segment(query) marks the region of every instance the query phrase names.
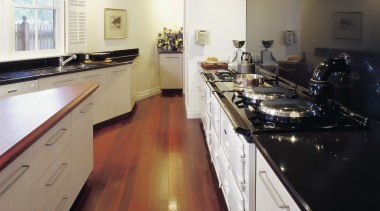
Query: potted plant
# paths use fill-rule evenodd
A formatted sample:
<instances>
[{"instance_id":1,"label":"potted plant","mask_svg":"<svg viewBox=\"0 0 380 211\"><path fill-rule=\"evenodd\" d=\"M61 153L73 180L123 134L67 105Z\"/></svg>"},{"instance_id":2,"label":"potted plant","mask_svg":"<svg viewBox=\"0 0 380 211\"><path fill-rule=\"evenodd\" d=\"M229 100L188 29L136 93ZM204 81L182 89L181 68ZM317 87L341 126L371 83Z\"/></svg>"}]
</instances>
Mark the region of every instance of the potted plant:
<instances>
[{"instance_id":1,"label":"potted plant","mask_svg":"<svg viewBox=\"0 0 380 211\"><path fill-rule=\"evenodd\" d=\"M169 52L167 53L176 52L182 52L183 50L183 27L182 27L178 30L174 30L164 27L162 32L158 33L157 48L158 48L160 52Z\"/></svg>"}]
</instances>

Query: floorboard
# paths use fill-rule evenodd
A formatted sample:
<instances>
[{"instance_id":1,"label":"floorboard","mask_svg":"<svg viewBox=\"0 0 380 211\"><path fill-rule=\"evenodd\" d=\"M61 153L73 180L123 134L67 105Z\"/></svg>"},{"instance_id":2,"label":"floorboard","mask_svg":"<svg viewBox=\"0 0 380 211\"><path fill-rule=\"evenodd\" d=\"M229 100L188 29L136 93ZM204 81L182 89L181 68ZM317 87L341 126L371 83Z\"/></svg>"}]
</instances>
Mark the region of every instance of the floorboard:
<instances>
[{"instance_id":1,"label":"floorboard","mask_svg":"<svg viewBox=\"0 0 380 211\"><path fill-rule=\"evenodd\" d=\"M139 101L130 117L94 131L94 168L92 172L71 210L94 211L98 210L169 211L223 211L227 210L223 197L217 184L205 143L200 119L186 119L184 100L182 94L170 93L155 96Z\"/></svg>"}]
</instances>

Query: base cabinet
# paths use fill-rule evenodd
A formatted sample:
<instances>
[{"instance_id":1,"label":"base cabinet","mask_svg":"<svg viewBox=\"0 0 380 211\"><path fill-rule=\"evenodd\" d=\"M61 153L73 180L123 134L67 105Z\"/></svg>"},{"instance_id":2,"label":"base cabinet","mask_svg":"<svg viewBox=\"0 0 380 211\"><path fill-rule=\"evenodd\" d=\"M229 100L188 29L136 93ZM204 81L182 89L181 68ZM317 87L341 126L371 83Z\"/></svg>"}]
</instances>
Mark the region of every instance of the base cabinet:
<instances>
[{"instance_id":1,"label":"base cabinet","mask_svg":"<svg viewBox=\"0 0 380 211\"><path fill-rule=\"evenodd\" d=\"M38 211L45 210L69 210L87 179L93 167L93 141L92 110L93 103L91 95L80 104L70 113L49 130L4 169L0 173L0 210L8 210L17 211L34 210Z\"/></svg>"},{"instance_id":2,"label":"base cabinet","mask_svg":"<svg viewBox=\"0 0 380 211\"><path fill-rule=\"evenodd\" d=\"M131 77L130 70L130 65L122 65L124 66L119 66L108 68L108 95L109 109L108 107L109 119L129 112L132 110L130 100L131 87L129 83Z\"/></svg>"},{"instance_id":3,"label":"base cabinet","mask_svg":"<svg viewBox=\"0 0 380 211\"><path fill-rule=\"evenodd\" d=\"M257 160L256 191L257 191L256 198L256 211L274 211L278 210L280 211L285 210L296 211L300 210L299 208L280 181L260 152L257 152Z\"/></svg>"},{"instance_id":4,"label":"base cabinet","mask_svg":"<svg viewBox=\"0 0 380 211\"><path fill-rule=\"evenodd\" d=\"M183 87L183 60L182 56L184 56L180 53L167 53L169 54L162 53L164 54L160 54L160 85L161 89L182 89Z\"/></svg>"}]
</instances>

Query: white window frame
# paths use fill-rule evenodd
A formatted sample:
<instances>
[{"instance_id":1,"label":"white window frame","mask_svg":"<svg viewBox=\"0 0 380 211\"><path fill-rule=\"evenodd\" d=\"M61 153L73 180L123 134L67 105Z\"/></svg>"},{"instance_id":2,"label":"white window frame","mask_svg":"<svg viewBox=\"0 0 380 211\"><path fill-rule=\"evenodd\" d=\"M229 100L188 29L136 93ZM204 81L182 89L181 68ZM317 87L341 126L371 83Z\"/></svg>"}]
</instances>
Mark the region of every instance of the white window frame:
<instances>
[{"instance_id":1,"label":"white window frame","mask_svg":"<svg viewBox=\"0 0 380 211\"><path fill-rule=\"evenodd\" d=\"M0 54L0 61L5 61L18 60L39 58L54 57L64 55L64 15L65 11L64 4L64 0L54 0L57 8L56 11L56 38L55 49L36 50L24 51L15 51L14 20L14 9L13 0L1 0L0 5L1 14L0 15L0 28L2 32L0 36L1 41L1 45L4 46Z\"/></svg>"}]
</instances>

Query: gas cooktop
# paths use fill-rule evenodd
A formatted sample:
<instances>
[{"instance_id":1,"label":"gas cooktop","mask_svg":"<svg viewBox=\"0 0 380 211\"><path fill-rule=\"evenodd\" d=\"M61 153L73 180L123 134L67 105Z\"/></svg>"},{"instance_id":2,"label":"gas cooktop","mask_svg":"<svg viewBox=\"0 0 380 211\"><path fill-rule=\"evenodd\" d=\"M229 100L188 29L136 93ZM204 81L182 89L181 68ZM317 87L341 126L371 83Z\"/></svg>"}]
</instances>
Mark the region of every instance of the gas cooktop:
<instances>
[{"instance_id":1,"label":"gas cooktop","mask_svg":"<svg viewBox=\"0 0 380 211\"><path fill-rule=\"evenodd\" d=\"M240 117L243 121L246 127L249 131L243 131L243 135L255 133L285 132L306 131L327 131L338 130L365 129L369 129L369 119L349 110L341 105L329 100L326 105L319 105L312 102L310 98L295 85L280 86L278 81L268 78L263 86L248 88L235 87L233 82L217 79L212 82L215 84L215 91L219 93L219 98L224 98L223 102L230 105L230 110Z\"/></svg>"}]
</instances>

